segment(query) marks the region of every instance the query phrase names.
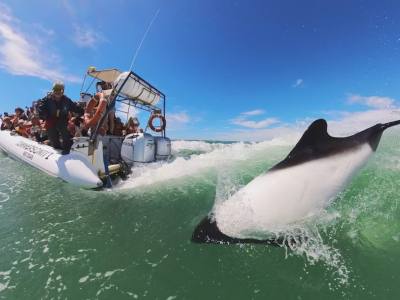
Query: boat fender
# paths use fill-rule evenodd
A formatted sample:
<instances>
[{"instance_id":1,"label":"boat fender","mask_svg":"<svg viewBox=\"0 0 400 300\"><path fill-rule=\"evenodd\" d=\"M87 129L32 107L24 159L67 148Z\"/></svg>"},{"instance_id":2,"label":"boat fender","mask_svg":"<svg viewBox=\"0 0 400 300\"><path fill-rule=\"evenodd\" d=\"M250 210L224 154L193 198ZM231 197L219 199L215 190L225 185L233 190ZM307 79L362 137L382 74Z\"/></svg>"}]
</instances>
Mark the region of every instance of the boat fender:
<instances>
[{"instance_id":1,"label":"boat fender","mask_svg":"<svg viewBox=\"0 0 400 300\"><path fill-rule=\"evenodd\" d=\"M150 128L152 130L156 132L161 132L165 130L166 126L166 121L165 117L161 114L152 114L149 120L148 125ZM160 119L160 126L155 127L153 123L155 119Z\"/></svg>"}]
</instances>

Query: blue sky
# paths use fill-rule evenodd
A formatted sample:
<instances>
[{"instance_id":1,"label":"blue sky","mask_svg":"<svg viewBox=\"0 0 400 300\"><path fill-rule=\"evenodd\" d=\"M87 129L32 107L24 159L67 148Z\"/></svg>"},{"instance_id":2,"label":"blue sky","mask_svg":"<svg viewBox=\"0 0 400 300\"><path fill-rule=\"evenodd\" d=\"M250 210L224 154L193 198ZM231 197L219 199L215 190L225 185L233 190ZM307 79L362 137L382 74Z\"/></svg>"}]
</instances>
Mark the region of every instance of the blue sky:
<instances>
[{"instance_id":1,"label":"blue sky","mask_svg":"<svg viewBox=\"0 0 400 300\"><path fill-rule=\"evenodd\" d=\"M246 140L262 140L277 136L286 130L307 124L311 119L323 117L337 124L346 123L349 128L366 126L378 121L400 118L398 106L400 79L400 4L395 1L294 1L208 1L186 1L182 0L160 1L77 1L46 1L0 0L0 79L2 90L0 97L0 111L12 111L15 106L24 106L45 95L50 88L52 79L61 78L66 82L66 94L73 99L78 98L82 78L88 66L95 66L99 69L113 67L128 70L132 58L152 18L159 12L143 43L133 70L167 94L168 132L171 138ZM143 124L147 115L140 113Z\"/></svg>"}]
</instances>

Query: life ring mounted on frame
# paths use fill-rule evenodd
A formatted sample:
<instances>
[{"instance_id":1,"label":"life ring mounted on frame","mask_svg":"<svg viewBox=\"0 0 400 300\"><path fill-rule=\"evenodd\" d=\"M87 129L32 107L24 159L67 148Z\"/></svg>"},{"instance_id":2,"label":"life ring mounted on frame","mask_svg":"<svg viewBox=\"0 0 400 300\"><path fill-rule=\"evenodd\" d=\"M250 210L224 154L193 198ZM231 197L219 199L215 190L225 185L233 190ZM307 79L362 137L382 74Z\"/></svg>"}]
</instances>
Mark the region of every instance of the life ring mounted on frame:
<instances>
[{"instance_id":1,"label":"life ring mounted on frame","mask_svg":"<svg viewBox=\"0 0 400 300\"><path fill-rule=\"evenodd\" d=\"M149 119L148 124L149 128L155 132L162 132L165 130L166 126L166 120L164 116L158 111L157 111L153 113L152 114ZM160 120L160 124L159 126L155 126L154 124L154 120L155 120L158 119Z\"/></svg>"}]
</instances>

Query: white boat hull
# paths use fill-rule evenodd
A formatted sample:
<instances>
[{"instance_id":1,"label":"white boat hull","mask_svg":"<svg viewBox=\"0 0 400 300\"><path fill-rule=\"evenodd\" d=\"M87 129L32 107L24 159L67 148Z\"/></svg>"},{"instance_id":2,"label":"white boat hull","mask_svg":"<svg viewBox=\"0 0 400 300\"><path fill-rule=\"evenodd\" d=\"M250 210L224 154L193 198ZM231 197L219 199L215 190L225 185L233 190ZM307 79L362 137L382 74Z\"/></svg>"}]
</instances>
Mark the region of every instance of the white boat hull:
<instances>
[{"instance_id":1,"label":"white boat hull","mask_svg":"<svg viewBox=\"0 0 400 300\"><path fill-rule=\"evenodd\" d=\"M80 187L91 189L103 186L103 182L99 178L97 170L89 161L89 157L77 151L72 150L70 154L66 155L61 155L59 151L51 147L23 137L18 135L14 135L9 131L0 131L0 149L9 155L30 165L46 173L51 176L60 178L65 181Z\"/></svg>"}]
</instances>

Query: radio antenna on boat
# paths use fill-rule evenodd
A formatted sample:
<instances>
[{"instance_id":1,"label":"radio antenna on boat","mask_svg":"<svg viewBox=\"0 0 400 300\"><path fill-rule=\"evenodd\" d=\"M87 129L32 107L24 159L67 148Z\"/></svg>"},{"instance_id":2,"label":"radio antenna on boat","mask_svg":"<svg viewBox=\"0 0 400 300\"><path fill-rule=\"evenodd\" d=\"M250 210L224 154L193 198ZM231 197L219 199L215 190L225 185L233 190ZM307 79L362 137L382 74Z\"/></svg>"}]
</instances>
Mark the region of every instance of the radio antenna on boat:
<instances>
[{"instance_id":1,"label":"radio antenna on boat","mask_svg":"<svg viewBox=\"0 0 400 300\"><path fill-rule=\"evenodd\" d=\"M145 32L136 50L132 60L131 63L129 70L130 71L133 69L134 65L135 62L142 45L147 36L147 35L151 28L154 22L157 18L160 11L160 9L158 9L154 15Z\"/></svg>"}]
</instances>

